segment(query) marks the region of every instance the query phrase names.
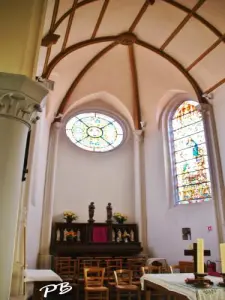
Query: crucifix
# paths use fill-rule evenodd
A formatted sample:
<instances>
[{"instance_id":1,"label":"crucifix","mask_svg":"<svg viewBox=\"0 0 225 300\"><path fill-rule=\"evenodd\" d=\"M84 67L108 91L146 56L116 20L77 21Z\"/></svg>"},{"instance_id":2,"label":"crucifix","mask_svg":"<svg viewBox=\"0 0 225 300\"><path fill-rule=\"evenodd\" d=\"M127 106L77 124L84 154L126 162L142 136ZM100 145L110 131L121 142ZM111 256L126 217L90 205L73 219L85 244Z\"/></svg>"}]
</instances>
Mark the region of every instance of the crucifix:
<instances>
[{"instance_id":1,"label":"crucifix","mask_svg":"<svg viewBox=\"0 0 225 300\"><path fill-rule=\"evenodd\" d=\"M191 250L184 250L184 255L187 256L193 256L194 262L194 273L197 274L197 270L198 272L197 267L198 263L197 258L197 243L193 243L193 249ZM204 256L211 256L211 251L209 250L204 250Z\"/></svg>"}]
</instances>

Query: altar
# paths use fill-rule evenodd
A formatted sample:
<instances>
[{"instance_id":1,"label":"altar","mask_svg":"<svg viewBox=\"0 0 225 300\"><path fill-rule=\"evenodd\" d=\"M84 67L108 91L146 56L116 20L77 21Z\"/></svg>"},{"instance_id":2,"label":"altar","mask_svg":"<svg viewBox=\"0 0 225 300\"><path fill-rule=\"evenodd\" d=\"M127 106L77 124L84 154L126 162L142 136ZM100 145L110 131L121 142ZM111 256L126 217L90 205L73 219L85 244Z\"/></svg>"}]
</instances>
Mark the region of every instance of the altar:
<instances>
[{"instance_id":1,"label":"altar","mask_svg":"<svg viewBox=\"0 0 225 300\"><path fill-rule=\"evenodd\" d=\"M225 288L218 286L218 283L222 281L222 278L210 276L205 277L213 282L213 284L210 288L197 288L189 284L185 284L185 279L190 278L194 278L194 274L186 273L177 273L175 274L145 274L141 279L142 288L145 290L145 300L150 300L151 295L151 291L156 291L161 293L166 296L174 296L178 300L221 300L225 299Z\"/></svg>"},{"instance_id":2,"label":"altar","mask_svg":"<svg viewBox=\"0 0 225 300\"><path fill-rule=\"evenodd\" d=\"M62 279L56 273L51 270L43 269L44 270L30 269L25 269L24 272L24 284L32 283L34 284L33 297L32 299L35 300L39 300L43 299L43 295L44 291L41 291L46 285L55 283L56 284L61 283L62 281Z\"/></svg>"}]
</instances>

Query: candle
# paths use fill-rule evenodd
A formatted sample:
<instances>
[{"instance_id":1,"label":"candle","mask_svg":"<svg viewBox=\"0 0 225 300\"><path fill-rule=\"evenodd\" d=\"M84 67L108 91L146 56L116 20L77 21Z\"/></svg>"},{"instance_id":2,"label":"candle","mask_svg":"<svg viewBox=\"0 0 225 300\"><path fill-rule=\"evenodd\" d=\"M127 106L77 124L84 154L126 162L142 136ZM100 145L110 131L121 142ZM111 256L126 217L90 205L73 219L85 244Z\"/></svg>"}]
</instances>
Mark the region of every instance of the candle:
<instances>
[{"instance_id":1,"label":"candle","mask_svg":"<svg viewBox=\"0 0 225 300\"><path fill-rule=\"evenodd\" d=\"M204 274L204 240L202 239L197 239L197 273L200 274Z\"/></svg>"},{"instance_id":2,"label":"candle","mask_svg":"<svg viewBox=\"0 0 225 300\"><path fill-rule=\"evenodd\" d=\"M220 244L220 248L221 260L221 271L224 275L225 271L225 243L221 243L223 244Z\"/></svg>"}]
</instances>

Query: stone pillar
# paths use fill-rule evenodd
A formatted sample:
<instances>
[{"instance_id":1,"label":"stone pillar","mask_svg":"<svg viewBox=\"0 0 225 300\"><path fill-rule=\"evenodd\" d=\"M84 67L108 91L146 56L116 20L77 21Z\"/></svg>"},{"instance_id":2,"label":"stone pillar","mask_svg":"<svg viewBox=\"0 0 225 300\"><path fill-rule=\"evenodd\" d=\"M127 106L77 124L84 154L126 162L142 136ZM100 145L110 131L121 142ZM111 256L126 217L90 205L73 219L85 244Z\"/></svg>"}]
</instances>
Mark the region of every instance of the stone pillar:
<instances>
[{"instance_id":1,"label":"stone pillar","mask_svg":"<svg viewBox=\"0 0 225 300\"><path fill-rule=\"evenodd\" d=\"M58 149L58 145L61 123L59 122L54 122L51 128L49 148L48 151L48 158L46 180L45 191L43 209L42 223L41 236L40 248L39 259L39 267L43 269L49 269L51 266L51 256L49 250L50 250L51 236L52 223L53 213L54 197L55 189L55 180L57 163Z\"/></svg>"},{"instance_id":2,"label":"stone pillar","mask_svg":"<svg viewBox=\"0 0 225 300\"><path fill-rule=\"evenodd\" d=\"M42 109L40 104L48 92L45 88L34 82L23 75L17 75L5 73L0 73L0 139L1 143L0 152L0 241L1 245L0 252L0 300L8 300L10 296L10 292L13 268L15 243L16 244L17 228L20 206L22 183L22 176L27 136L30 127L39 119L38 114Z\"/></svg>"},{"instance_id":3,"label":"stone pillar","mask_svg":"<svg viewBox=\"0 0 225 300\"><path fill-rule=\"evenodd\" d=\"M144 254L145 253L147 253L147 222L146 209L145 188L145 184L143 168L143 143L144 139L143 130L135 130L134 133L134 171L135 201L135 221L138 225L139 231L139 239L142 245Z\"/></svg>"}]
</instances>

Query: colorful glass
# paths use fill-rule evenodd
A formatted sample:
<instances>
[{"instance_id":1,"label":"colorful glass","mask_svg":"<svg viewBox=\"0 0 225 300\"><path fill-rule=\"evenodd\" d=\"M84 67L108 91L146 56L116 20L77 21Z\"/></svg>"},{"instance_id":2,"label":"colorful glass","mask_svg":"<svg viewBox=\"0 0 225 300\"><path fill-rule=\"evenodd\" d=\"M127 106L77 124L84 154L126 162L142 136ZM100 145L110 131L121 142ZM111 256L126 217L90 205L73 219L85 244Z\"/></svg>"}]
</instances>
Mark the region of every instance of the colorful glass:
<instances>
[{"instance_id":1,"label":"colorful glass","mask_svg":"<svg viewBox=\"0 0 225 300\"><path fill-rule=\"evenodd\" d=\"M83 113L71 118L66 125L66 133L69 139L80 148L90 151L99 152L104 152L112 150L121 144L123 140L123 130L120 124L114 119L108 116L98 113L93 112L89 113Z\"/></svg>"},{"instance_id":2,"label":"colorful glass","mask_svg":"<svg viewBox=\"0 0 225 300\"><path fill-rule=\"evenodd\" d=\"M200 203L198 202L208 201L212 198L211 183L209 168L207 147L206 144L204 126L202 118L202 114L197 108L197 103L193 101L184 101L175 112L171 121L171 127L172 147L175 170L176 204Z\"/></svg>"}]
</instances>

